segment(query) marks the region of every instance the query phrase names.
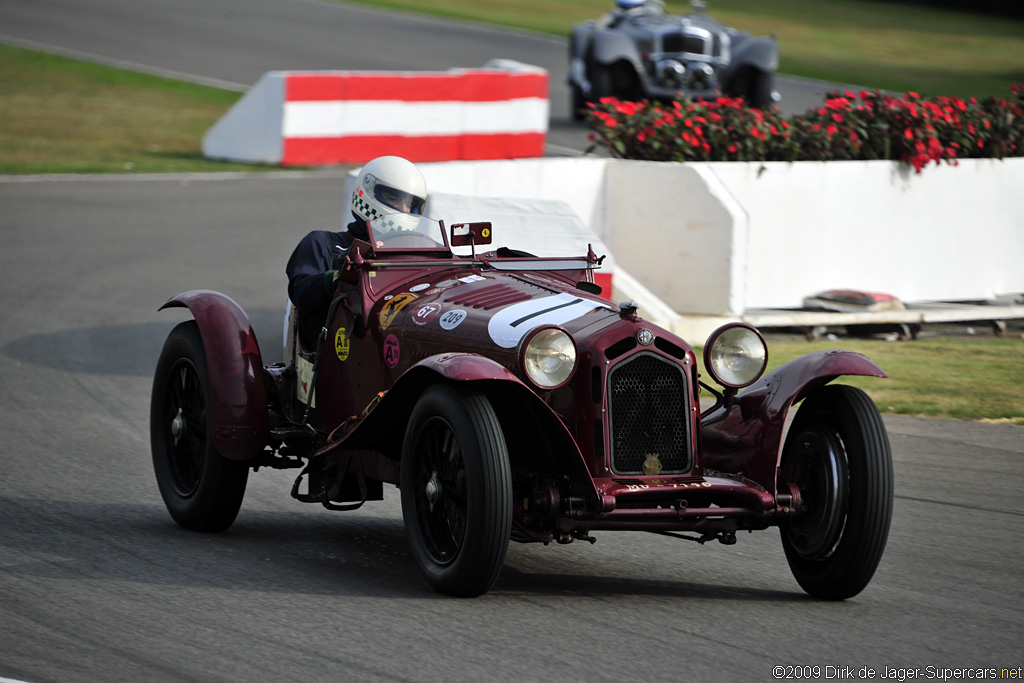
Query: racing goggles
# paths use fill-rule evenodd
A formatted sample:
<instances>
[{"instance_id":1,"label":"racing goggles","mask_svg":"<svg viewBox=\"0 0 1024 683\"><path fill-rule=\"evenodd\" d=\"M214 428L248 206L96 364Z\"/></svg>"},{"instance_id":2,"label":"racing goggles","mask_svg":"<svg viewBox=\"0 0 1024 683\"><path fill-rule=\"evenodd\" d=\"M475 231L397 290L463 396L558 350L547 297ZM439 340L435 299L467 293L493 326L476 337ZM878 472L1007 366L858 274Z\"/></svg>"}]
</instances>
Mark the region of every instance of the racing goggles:
<instances>
[{"instance_id":1,"label":"racing goggles","mask_svg":"<svg viewBox=\"0 0 1024 683\"><path fill-rule=\"evenodd\" d=\"M426 199L413 194L381 183L374 176L368 176L367 180L371 186L374 198L383 205L401 212L417 215L422 215Z\"/></svg>"}]
</instances>

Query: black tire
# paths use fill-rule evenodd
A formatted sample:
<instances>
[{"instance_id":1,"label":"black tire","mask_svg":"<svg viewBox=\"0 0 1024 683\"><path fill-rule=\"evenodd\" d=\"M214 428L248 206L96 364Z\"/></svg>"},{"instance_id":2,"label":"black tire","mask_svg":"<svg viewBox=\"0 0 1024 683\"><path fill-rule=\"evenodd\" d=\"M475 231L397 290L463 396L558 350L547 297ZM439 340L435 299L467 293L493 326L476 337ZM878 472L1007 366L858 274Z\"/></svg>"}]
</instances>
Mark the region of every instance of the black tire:
<instances>
[{"instance_id":1,"label":"black tire","mask_svg":"<svg viewBox=\"0 0 1024 683\"><path fill-rule=\"evenodd\" d=\"M611 66L605 66L595 63L592 68L591 88L592 100L597 103L601 98L611 97L618 97L615 88L613 75Z\"/></svg>"},{"instance_id":2,"label":"black tire","mask_svg":"<svg viewBox=\"0 0 1024 683\"><path fill-rule=\"evenodd\" d=\"M781 525L783 547L793 575L804 590L814 597L835 600L847 599L861 592L874 575L886 545L893 509L893 471L890 446L886 430L875 404L863 391L850 386L836 385L820 388L805 400L791 426L780 466L780 481L798 484L803 505L801 517Z\"/></svg>"},{"instance_id":3,"label":"black tire","mask_svg":"<svg viewBox=\"0 0 1024 683\"><path fill-rule=\"evenodd\" d=\"M411 414L404 440L401 467L401 497L406 530L415 559L432 586L440 592L461 597L475 597L488 591L496 580L503 564L510 540L512 507L511 475L505 440L495 411L487 397L475 391L435 384L422 395Z\"/></svg>"},{"instance_id":4,"label":"black tire","mask_svg":"<svg viewBox=\"0 0 1024 683\"><path fill-rule=\"evenodd\" d=\"M748 96L748 101L754 108L763 109L771 106L775 103L773 96L773 73L755 70L752 76L752 80Z\"/></svg>"},{"instance_id":5,"label":"black tire","mask_svg":"<svg viewBox=\"0 0 1024 683\"><path fill-rule=\"evenodd\" d=\"M198 325L192 320L174 327L165 343L158 362L153 385L150 420L152 457L158 486L169 513L180 526L195 531L220 532L232 526L243 500L249 469L248 463L226 459L213 447L209 380L206 358Z\"/></svg>"},{"instance_id":6,"label":"black tire","mask_svg":"<svg viewBox=\"0 0 1024 683\"><path fill-rule=\"evenodd\" d=\"M729 94L734 97L740 97L744 99L748 106L761 109L771 106L775 103L773 95L774 89L774 73L766 72L751 66L741 68L740 72L735 75L728 89Z\"/></svg>"},{"instance_id":7,"label":"black tire","mask_svg":"<svg viewBox=\"0 0 1024 683\"><path fill-rule=\"evenodd\" d=\"M571 95L570 103L572 119L576 121L582 121L586 119L587 109L587 102L582 90L579 86L574 83L570 85Z\"/></svg>"}]
</instances>

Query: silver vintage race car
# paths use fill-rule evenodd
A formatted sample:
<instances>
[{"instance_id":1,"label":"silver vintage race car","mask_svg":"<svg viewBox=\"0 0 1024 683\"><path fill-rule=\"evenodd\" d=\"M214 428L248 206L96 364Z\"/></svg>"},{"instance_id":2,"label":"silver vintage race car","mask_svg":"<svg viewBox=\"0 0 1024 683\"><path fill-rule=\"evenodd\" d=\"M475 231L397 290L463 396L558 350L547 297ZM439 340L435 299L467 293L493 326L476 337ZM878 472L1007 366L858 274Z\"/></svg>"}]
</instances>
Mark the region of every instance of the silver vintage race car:
<instances>
[{"instance_id":1,"label":"silver vintage race car","mask_svg":"<svg viewBox=\"0 0 1024 683\"><path fill-rule=\"evenodd\" d=\"M655 99L673 99L680 93L694 98L743 97L751 106L764 107L780 99L773 86L773 76L778 64L778 43L775 37L759 37L727 27L706 14L704 2L692 2L692 12L685 15L667 14L661 0L618 0L616 9L596 21L590 20L574 26L570 39L570 66L568 78L572 93L571 104L574 119L583 120L587 103L610 97L626 100Z\"/></svg>"}]
</instances>

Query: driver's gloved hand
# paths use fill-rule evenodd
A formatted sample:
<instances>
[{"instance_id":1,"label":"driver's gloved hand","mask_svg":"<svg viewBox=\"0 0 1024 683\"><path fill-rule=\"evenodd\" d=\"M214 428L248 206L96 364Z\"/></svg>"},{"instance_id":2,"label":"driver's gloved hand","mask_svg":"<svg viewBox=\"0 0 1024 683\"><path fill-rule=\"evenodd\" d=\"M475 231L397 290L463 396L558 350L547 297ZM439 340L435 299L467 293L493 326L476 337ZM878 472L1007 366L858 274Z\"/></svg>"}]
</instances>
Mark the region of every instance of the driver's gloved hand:
<instances>
[{"instance_id":1,"label":"driver's gloved hand","mask_svg":"<svg viewBox=\"0 0 1024 683\"><path fill-rule=\"evenodd\" d=\"M344 250L334 258L332 265L332 269L339 271L343 269L346 262L348 250Z\"/></svg>"}]
</instances>

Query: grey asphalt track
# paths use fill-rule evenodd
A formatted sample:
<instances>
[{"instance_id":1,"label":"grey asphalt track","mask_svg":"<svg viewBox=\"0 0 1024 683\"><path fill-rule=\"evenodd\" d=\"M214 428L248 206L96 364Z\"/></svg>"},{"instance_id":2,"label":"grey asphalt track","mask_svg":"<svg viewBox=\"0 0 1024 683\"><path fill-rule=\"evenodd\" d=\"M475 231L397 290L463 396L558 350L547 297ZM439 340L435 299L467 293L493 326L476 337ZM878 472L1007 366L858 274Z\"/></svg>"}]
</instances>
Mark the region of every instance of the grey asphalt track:
<instances>
[{"instance_id":1,"label":"grey asphalt track","mask_svg":"<svg viewBox=\"0 0 1024 683\"><path fill-rule=\"evenodd\" d=\"M597 545L513 546L494 591L476 600L452 600L431 592L407 550L396 491L356 512L334 513L289 498L292 474L263 470L252 476L239 521L225 534L203 536L176 528L163 507L150 466L148 420L150 381L163 338L187 313L155 310L170 296L192 287L222 290L249 312L267 363L278 359L285 286L283 265L296 241L309 229L338 226L347 210L340 171L254 175L0 178L0 584L0 676L29 681L618 681L769 681L776 666L840 667L919 671L920 679L945 669L1022 667L1022 543L1024 430L1017 427L887 416L898 484L890 543L874 580L862 594L842 604L807 599L791 577L775 531L740 536L736 546L692 544L642 533L596 533ZM429 30L413 18L300 0L0 0L0 34L194 76L244 84L275 68L407 68L396 61L415 55L421 68L476 65L485 46L503 45L502 57L542 53L534 38L430 21ZM271 44L294 59L270 59ZM400 47L381 51L381 34ZM565 46L551 48L561 65Z\"/></svg>"}]
</instances>

